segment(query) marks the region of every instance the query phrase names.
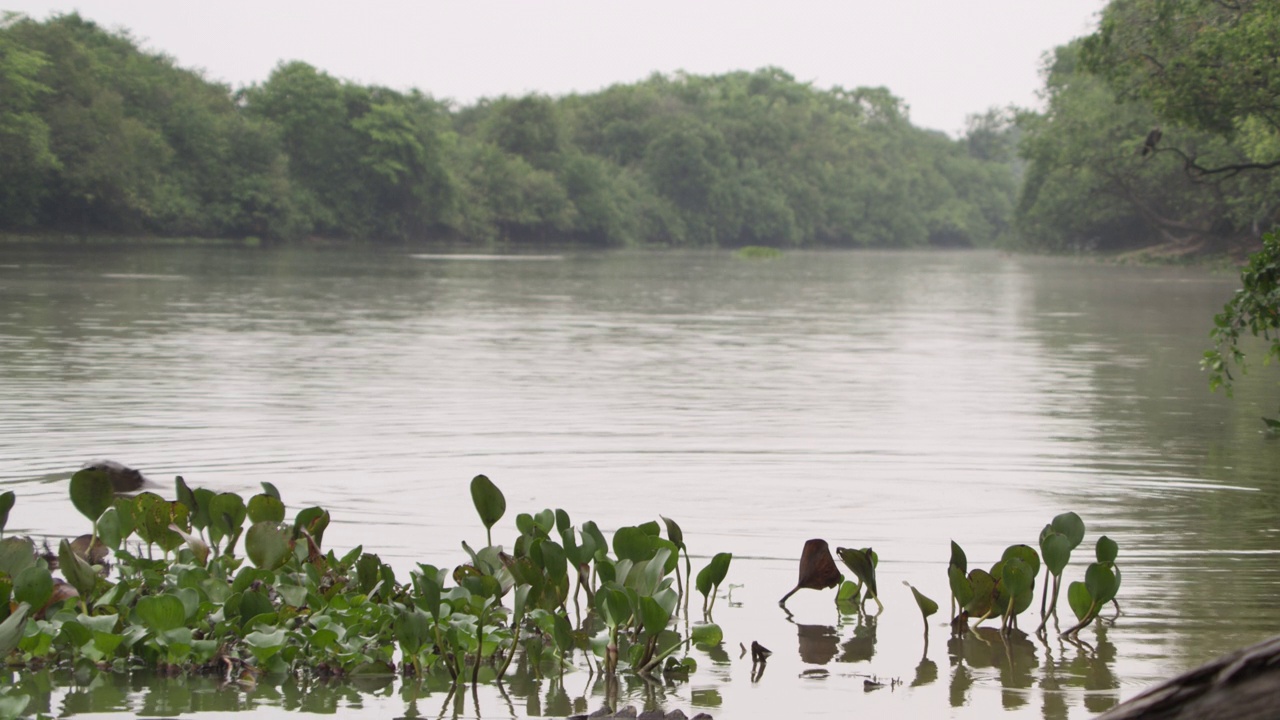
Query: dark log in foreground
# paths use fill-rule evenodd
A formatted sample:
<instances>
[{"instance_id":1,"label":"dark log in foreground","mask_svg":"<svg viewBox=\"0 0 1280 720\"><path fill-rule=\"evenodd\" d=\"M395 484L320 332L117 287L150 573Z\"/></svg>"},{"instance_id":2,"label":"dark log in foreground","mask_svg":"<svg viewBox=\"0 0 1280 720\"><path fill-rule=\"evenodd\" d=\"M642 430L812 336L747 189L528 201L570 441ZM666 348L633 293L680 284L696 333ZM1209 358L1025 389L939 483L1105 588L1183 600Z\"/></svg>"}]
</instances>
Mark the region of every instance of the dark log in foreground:
<instances>
[{"instance_id":1,"label":"dark log in foreground","mask_svg":"<svg viewBox=\"0 0 1280 720\"><path fill-rule=\"evenodd\" d=\"M1096 720L1259 720L1276 718L1280 713L1280 635L1228 654L1152 688L1100 716Z\"/></svg>"}]
</instances>

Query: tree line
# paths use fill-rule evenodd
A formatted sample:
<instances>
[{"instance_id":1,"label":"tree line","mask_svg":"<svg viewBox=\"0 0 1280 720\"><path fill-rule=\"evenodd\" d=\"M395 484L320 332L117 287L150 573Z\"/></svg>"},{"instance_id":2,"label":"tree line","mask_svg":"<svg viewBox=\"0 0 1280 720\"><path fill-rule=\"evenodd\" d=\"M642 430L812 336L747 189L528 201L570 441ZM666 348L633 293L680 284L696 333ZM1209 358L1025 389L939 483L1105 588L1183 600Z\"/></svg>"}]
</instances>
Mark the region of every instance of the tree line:
<instances>
[{"instance_id":1,"label":"tree line","mask_svg":"<svg viewBox=\"0 0 1280 720\"><path fill-rule=\"evenodd\" d=\"M7 232L245 237L280 240L314 237L397 242L424 241L529 243L572 242L594 245L988 246L1008 235L1017 187L1016 129L1004 113L974 118L968 134L959 140L911 125L905 105L884 88L818 89L774 68L712 76L666 74L588 94L493 98L460 108L423 94L343 81L303 62L281 63L263 83L234 90L140 47L127 33L110 32L73 13L38 21L10 14L0 27L0 229Z\"/></svg>"},{"instance_id":2,"label":"tree line","mask_svg":"<svg viewBox=\"0 0 1280 720\"><path fill-rule=\"evenodd\" d=\"M1220 251L1234 246L1257 247L1259 238L1280 220L1280 4L1270 0L1112 0L1103 11L1097 32L1054 50L1045 66L1046 111L1020 114L1021 153L1028 165L1013 219L1018 237L1025 246L1051 250L1105 250L1160 244L1180 252Z\"/></svg>"}]
</instances>

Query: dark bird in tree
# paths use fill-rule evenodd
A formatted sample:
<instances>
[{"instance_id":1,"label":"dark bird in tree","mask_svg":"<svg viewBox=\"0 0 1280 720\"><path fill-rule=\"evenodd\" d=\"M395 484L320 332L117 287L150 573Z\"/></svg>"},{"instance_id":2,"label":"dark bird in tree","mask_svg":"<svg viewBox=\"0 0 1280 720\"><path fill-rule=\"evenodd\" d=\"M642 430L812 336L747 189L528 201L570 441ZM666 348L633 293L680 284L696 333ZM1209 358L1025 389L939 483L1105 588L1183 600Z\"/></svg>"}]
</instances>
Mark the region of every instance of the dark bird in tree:
<instances>
[{"instance_id":1,"label":"dark bird in tree","mask_svg":"<svg viewBox=\"0 0 1280 720\"><path fill-rule=\"evenodd\" d=\"M1141 155L1145 157L1156 150L1157 145L1162 137L1162 131L1160 127L1156 125L1147 135L1141 150Z\"/></svg>"}]
</instances>

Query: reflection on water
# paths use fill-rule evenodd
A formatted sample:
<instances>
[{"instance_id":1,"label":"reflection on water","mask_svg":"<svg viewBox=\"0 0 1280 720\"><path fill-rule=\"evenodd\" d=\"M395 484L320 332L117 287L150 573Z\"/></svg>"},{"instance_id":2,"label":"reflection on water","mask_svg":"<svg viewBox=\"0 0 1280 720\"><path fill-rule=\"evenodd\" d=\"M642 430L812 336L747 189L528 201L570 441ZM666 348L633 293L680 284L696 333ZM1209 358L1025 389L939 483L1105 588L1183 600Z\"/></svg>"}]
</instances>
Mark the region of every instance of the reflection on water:
<instances>
[{"instance_id":1,"label":"reflection on water","mask_svg":"<svg viewBox=\"0 0 1280 720\"><path fill-rule=\"evenodd\" d=\"M0 487L19 493L9 532L78 535L85 529L67 505L63 480L86 459L107 456L141 468L163 486L176 474L212 490L246 492L272 481L292 508L321 504L334 513L325 539L337 549L362 543L397 567L461 562L458 541L484 538L464 486L479 471L492 477L522 511L558 506L609 529L668 515L682 524L697 566L717 551L733 552L734 602L715 606L727 648L690 651L700 665L685 684L618 688L636 706L715 707L722 716L890 714L966 718L1086 717L1160 678L1279 631L1280 444L1260 433L1259 416L1276 411L1275 377L1264 367L1243 378L1234 401L1208 393L1198 365L1213 314L1231 294L1237 279L1190 268L1131 268L982 253L791 253L770 263L742 262L728 253L568 253L532 262L409 256L400 252L195 248L1 248L0 273ZM990 565L1010 543L1034 543L1043 524L1067 509L1120 543L1124 616L1081 634L1082 643L976 637L923 644L919 615L903 580L935 599L947 598L947 542L960 541L975 564ZM847 547L876 546L885 612L872 622L842 617L826 593L797 593L789 623L776 601L795 582L796 548L813 536ZM205 699L203 681L144 680L114 700L115 679L45 677L54 707L100 692L104 709L139 713L153 693L231 703L262 716L295 707L284 685L226 689L230 700ZM557 715L597 707L605 688L583 671L567 674L564 688L510 689L511 709L498 694L450 699L466 716ZM407 707L399 680L388 688L325 690L344 714L402 715ZM756 640L775 652L757 683L737 648ZM435 690L412 706L424 716L440 714L444 696ZM865 675L903 679L904 685L864 693ZM1064 581L1079 580L1084 564L1076 561ZM818 667L827 677L800 679Z\"/></svg>"}]
</instances>

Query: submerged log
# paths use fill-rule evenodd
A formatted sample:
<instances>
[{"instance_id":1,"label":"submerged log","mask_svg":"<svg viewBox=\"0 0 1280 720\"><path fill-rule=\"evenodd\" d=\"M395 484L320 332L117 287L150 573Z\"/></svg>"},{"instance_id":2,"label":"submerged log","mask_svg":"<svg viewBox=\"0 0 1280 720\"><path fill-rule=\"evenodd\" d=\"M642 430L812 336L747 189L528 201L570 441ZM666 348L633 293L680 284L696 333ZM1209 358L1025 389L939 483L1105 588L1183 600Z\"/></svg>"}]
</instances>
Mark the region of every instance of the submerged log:
<instances>
[{"instance_id":1,"label":"submerged log","mask_svg":"<svg viewBox=\"0 0 1280 720\"><path fill-rule=\"evenodd\" d=\"M1275 636L1258 644L1230 653L1154 687L1104 713L1096 720L1263 720L1277 717L1280 706L1280 636Z\"/></svg>"}]
</instances>

